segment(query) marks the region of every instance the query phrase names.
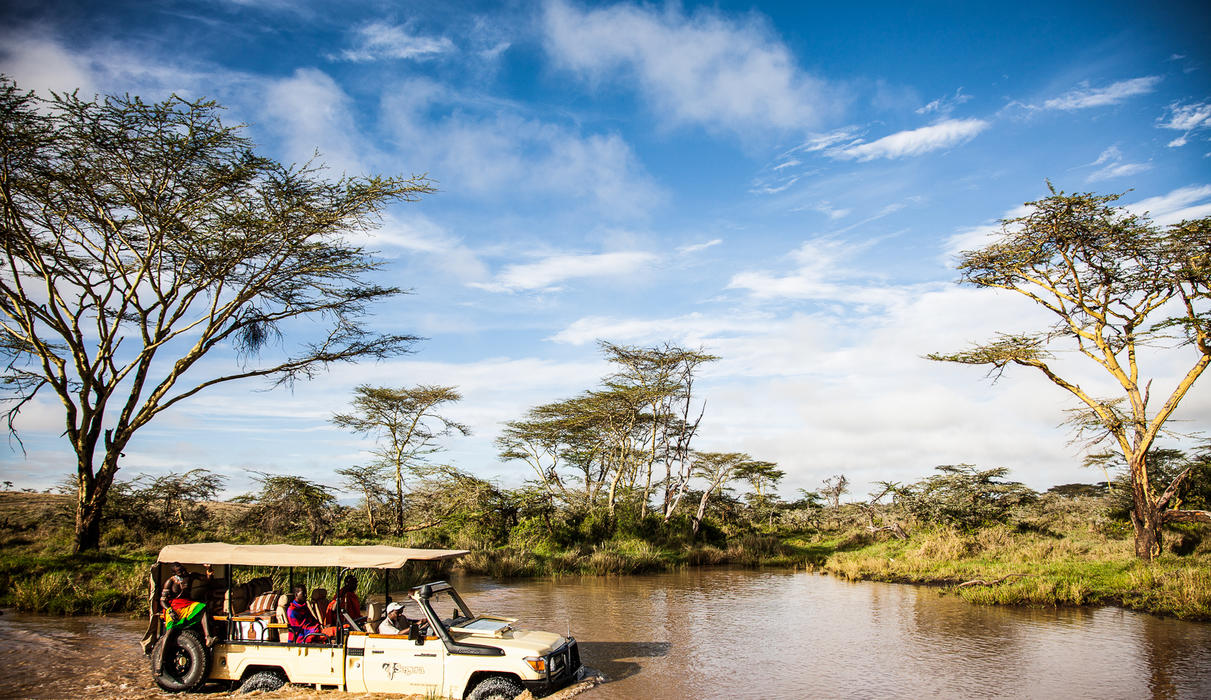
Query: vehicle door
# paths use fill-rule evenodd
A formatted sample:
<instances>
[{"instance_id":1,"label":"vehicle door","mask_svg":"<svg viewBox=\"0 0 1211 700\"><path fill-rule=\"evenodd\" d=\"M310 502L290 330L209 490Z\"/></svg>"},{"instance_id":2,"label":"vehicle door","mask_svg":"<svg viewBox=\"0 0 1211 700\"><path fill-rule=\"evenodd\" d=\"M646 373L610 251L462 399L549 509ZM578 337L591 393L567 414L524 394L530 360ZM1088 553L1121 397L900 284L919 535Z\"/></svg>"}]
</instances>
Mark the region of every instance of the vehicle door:
<instances>
[{"instance_id":1,"label":"vehicle door","mask_svg":"<svg viewBox=\"0 0 1211 700\"><path fill-rule=\"evenodd\" d=\"M363 674L366 690L370 692L408 693L415 694L440 694L444 677L445 650L441 640L427 637L421 645L409 639L407 634L395 635L370 634L366 639L363 665Z\"/></svg>"}]
</instances>

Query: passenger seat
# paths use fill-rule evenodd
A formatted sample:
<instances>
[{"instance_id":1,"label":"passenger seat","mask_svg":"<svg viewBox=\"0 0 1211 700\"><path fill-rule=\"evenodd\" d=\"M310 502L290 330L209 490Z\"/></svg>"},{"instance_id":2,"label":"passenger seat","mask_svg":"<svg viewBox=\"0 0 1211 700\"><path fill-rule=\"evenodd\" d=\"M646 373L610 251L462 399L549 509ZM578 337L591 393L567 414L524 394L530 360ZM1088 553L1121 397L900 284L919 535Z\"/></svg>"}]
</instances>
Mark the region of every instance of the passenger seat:
<instances>
[{"instance_id":1,"label":"passenger seat","mask_svg":"<svg viewBox=\"0 0 1211 700\"><path fill-rule=\"evenodd\" d=\"M379 610L377 606L374 602L368 602L366 609L366 618L364 626L366 632L372 634L377 634L379 625Z\"/></svg>"},{"instance_id":2,"label":"passenger seat","mask_svg":"<svg viewBox=\"0 0 1211 700\"><path fill-rule=\"evenodd\" d=\"M271 625L271 629L276 629L279 633L279 641L284 641L289 642L293 641L292 636L288 628L288 621L287 608L290 604L291 596L288 594L282 594L278 599L275 614L275 623Z\"/></svg>"}]
</instances>

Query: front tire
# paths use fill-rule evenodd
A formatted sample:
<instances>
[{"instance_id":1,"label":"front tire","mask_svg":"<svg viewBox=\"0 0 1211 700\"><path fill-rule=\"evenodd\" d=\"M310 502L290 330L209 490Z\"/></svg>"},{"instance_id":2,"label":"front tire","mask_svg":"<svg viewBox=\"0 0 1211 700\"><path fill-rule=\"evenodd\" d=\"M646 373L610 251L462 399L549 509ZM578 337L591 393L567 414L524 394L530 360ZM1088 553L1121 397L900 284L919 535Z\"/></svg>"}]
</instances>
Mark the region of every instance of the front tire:
<instances>
[{"instance_id":1,"label":"front tire","mask_svg":"<svg viewBox=\"0 0 1211 700\"><path fill-rule=\"evenodd\" d=\"M188 692L200 688L205 682L209 674L212 658L210 651L203 643L197 629L187 629L174 634L166 634L160 638L152 655L155 680L159 687L168 692ZM157 670L154 664L161 659L161 668Z\"/></svg>"},{"instance_id":2,"label":"front tire","mask_svg":"<svg viewBox=\"0 0 1211 700\"><path fill-rule=\"evenodd\" d=\"M466 700L512 700L523 693L525 689L516 679L501 676L491 676L478 683L468 696Z\"/></svg>"},{"instance_id":3,"label":"front tire","mask_svg":"<svg viewBox=\"0 0 1211 700\"><path fill-rule=\"evenodd\" d=\"M273 670L264 670L249 675L240 686L238 692L243 693L248 693L256 691L274 691L284 686L287 681L286 677L281 671Z\"/></svg>"}]
</instances>

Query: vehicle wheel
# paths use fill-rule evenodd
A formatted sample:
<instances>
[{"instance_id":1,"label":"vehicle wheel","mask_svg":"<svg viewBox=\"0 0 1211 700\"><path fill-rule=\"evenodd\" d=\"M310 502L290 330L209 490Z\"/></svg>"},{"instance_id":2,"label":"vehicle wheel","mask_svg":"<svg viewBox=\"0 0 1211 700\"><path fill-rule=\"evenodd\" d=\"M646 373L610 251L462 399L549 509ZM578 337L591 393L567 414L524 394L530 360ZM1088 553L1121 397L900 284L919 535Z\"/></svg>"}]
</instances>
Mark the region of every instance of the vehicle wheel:
<instances>
[{"instance_id":1,"label":"vehicle wheel","mask_svg":"<svg viewBox=\"0 0 1211 700\"><path fill-rule=\"evenodd\" d=\"M239 693L248 693L256 691L273 691L282 687L288 680L281 671L275 670L264 670L249 675L239 687Z\"/></svg>"},{"instance_id":2,"label":"vehicle wheel","mask_svg":"<svg viewBox=\"0 0 1211 700\"><path fill-rule=\"evenodd\" d=\"M512 700L524 692L524 687L516 679L500 676L491 676L478 683L468 696L466 700Z\"/></svg>"},{"instance_id":3,"label":"vehicle wheel","mask_svg":"<svg viewBox=\"0 0 1211 700\"><path fill-rule=\"evenodd\" d=\"M187 629L171 635L167 634L161 637L152 653L153 665L152 671L158 687L170 692L183 692L195 690L205 683L210 670L211 655L199 636L199 631L192 629ZM155 664L161 659L160 668L158 674Z\"/></svg>"}]
</instances>

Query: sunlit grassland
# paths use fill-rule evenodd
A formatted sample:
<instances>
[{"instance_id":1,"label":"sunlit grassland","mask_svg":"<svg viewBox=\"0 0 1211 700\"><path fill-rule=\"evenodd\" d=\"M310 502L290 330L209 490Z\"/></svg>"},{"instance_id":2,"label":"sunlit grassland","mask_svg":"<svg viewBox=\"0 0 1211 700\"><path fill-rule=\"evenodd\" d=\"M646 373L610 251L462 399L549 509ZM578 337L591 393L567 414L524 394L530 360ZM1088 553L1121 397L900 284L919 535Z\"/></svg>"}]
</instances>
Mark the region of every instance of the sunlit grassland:
<instances>
[{"instance_id":1,"label":"sunlit grassland","mask_svg":"<svg viewBox=\"0 0 1211 700\"><path fill-rule=\"evenodd\" d=\"M1009 526L992 526L971 533L945 529L917 531L907 540L885 540L847 551L834 551L821 567L829 573L851 580L868 580L945 585L953 593L973 603L1037 606L1087 605L1120 605L1129 609L1187 619L1211 620L1211 548L1205 542L1185 557L1166 552L1149 564L1134 557L1131 539L1117 539L1079 530L1056 534L1018 531Z\"/></svg>"}]
</instances>

